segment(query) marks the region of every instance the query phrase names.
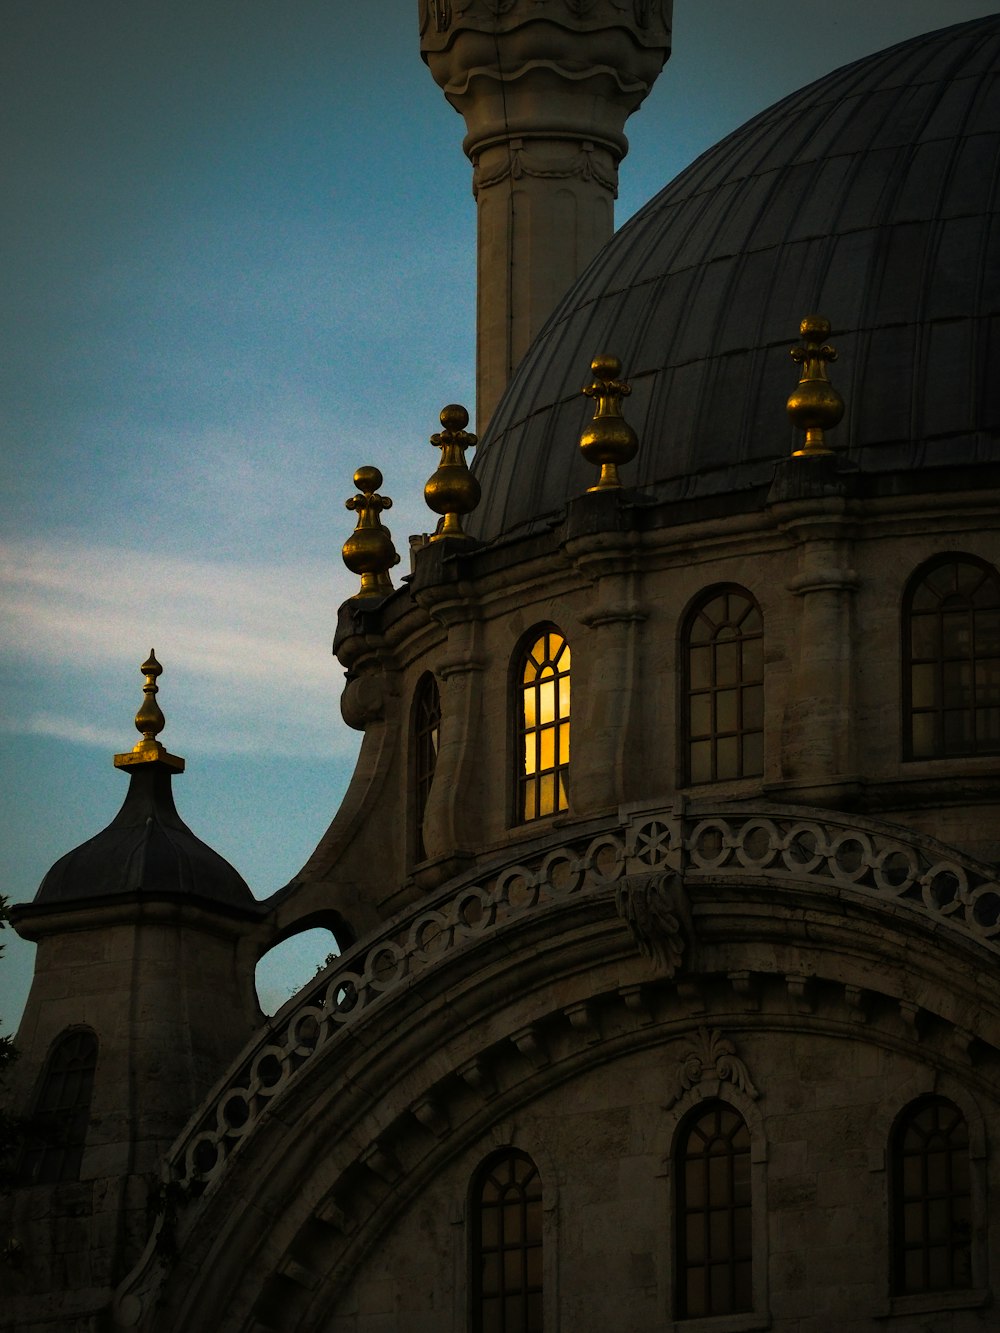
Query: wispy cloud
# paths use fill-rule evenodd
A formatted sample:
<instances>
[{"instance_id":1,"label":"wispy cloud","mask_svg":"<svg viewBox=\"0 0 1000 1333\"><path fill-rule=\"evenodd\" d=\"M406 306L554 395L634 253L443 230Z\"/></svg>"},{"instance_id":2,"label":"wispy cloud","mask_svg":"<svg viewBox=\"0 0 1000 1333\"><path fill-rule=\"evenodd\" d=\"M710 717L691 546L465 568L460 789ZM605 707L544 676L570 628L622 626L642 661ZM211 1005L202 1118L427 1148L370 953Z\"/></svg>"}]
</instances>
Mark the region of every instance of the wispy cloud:
<instances>
[{"instance_id":1,"label":"wispy cloud","mask_svg":"<svg viewBox=\"0 0 1000 1333\"><path fill-rule=\"evenodd\" d=\"M141 550L26 541L0 544L1 660L14 681L4 725L8 730L58 736L88 744L127 746L129 713L140 701L138 664L153 645L167 672L160 691L173 742L193 733L198 748L209 752L325 755L351 752L358 740L340 721L337 700L343 673L328 653L338 603L353 591L351 577L320 562L285 567L157 557L154 565Z\"/></svg>"}]
</instances>

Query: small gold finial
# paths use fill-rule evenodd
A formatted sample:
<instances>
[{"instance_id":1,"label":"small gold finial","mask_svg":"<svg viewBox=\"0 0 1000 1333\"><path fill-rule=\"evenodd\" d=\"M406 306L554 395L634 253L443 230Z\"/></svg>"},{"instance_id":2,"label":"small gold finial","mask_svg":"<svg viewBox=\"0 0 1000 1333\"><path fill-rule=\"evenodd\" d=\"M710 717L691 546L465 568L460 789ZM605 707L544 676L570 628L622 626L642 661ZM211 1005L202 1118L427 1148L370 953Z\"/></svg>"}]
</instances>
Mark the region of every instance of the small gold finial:
<instances>
[{"instance_id":1,"label":"small gold finial","mask_svg":"<svg viewBox=\"0 0 1000 1333\"><path fill-rule=\"evenodd\" d=\"M787 399L786 409L793 425L807 433L804 444L793 452L793 457L830 455L834 452L826 443L824 432L838 424L844 413L844 400L828 380L825 363L837 360L837 351L824 340L831 334L831 323L822 316L810 315L802 320L799 328L804 344L790 349L791 360L803 367L797 387Z\"/></svg>"},{"instance_id":2,"label":"small gold finial","mask_svg":"<svg viewBox=\"0 0 1000 1333\"><path fill-rule=\"evenodd\" d=\"M621 488L618 466L631 461L638 449L638 439L635 431L624 419L622 412L622 399L631 393L631 386L618 378L622 369L620 359L609 355L594 356L590 367L595 379L581 390L583 394L596 400L593 420L580 436L579 446L587 461L601 468L599 480L587 492Z\"/></svg>"},{"instance_id":3,"label":"small gold finial","mask_svg":"<svg viewBox=\"0 0 1000 1333\"><path fill-rule=\"evenodd\" d=\"M380 515L382 511L391 508L393 503L390 497L376 494L383 481L383 476L375 466L358 467L353 479L359 493L345 500L346 508L357 512L358 518L355 530L343 545L342 552L345 565L353 572L361 576L361 586L353 599L383 597L394 591L388 571L399 562L400 558L394 547L389 529L382 525Z\"/></svg>"},{"instance_id":4,"label":"small gold finial","mask_svg":"<svg viewBox=\"0 0 1000 1333\"><path fill-rule=\"evenodd\" d=\"M424 486L424 500L431 510L442 517L436 531L430 538L430 542L453 538L468 539L461 526L461 516L471 512L479 503L481 496L480 484L471 473L465 459L465 450L478 444L477 436L464 430L470 418L467 410L461 404L449 404L442 408L439 419L444 429L430 437L430 443L442 450L437 469Z\"/></svg>"},{"instance_id":5,"label":"small gold finial","mask_svg":"<svg viewBox=\"0 0 1000 1333\"><path fill-rule=\"evenodd\" d=\"M158 689L156 682L163 670L155 655L155 651L151 648L149 656L140 668L145 678L142 688L144 697L134 720L136 729L140 732L141 738L131 751L113 756L115 767L126 769L148 762L160 762L177 772L184 771L184 760L169 753L157 738L165 725L165 717L156 700Z\"/></svg>"}]
</instances>

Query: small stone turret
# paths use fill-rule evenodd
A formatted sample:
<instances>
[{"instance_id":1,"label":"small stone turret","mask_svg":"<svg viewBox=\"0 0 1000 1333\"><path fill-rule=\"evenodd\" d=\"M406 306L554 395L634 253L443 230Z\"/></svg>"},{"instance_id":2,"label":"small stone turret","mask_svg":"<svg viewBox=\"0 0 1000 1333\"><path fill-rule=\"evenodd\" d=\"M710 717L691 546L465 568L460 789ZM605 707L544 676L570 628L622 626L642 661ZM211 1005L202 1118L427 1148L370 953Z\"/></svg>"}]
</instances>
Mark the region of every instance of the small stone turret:
<instances>
[{"instance_id":1,"label":"small stone turret","mask_svg":"<svg viewBox=\"0 0 1000 1333\"><path fill-rule=\"evenodd\" d=\"M143 702L135 718L141 738L133 749L113 758L130 779L123 807L107 828L58 860L44 878L33 902L12 907L9 919L19 935L38 944L34 978L17 1039L21 1054L10 1079L14 1114L28 1118L27 1137L3 1223L22 1257L11 1298L17 1327L32 1327L41 1296L57 1327L68 1327L69 1317L96 1318L146 1238L159 1158L210 1086L262 1019L253 987L258 935L264 911L236 870L190 831L175 809L170 782L185 766L156 739L165 722L155 696L161 667L152 651L144 666ZM71 1306L60 1307L61 1292L85 1287L86 1300L73 1296Z\"/></svg>"},{"instance_id":2,"label":"small stone turret","mask_svg":"<svg viewBox=\"0 0 1000 1333\"><path fill-rule=\"evenodd\" d=\"M628 149L623 123L646 97L670 52L672 0L502 0L421 0L421 54L449 102L463 115L468 130L463 147L474 165L473 188L478 204L477 432L482 433L517 364L561 296L613 233L618 165Z\"/></svg>"}]
</instances>

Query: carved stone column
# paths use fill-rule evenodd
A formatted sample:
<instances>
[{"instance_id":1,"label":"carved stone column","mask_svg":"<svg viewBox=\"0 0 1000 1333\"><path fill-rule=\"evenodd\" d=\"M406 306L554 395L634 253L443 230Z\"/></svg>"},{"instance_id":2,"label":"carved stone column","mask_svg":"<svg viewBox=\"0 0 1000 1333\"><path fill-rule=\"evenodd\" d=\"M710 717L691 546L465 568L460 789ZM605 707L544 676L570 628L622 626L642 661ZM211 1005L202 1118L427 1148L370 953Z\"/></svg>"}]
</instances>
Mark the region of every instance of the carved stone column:
<instances>
[{"instance_id":1,"label":"carved stone column","mask_svg":"<svg viewBox=\"0 0 1000 1333\"><path fill-rule=\"evenodd\" d=\"M420 0L421 54L448 100L464 116L468 132L463 145L474 166L473 189L478 205L477 430L481 435L516 366L560 297L613 233L618 164L627 151L624 122L646 97L670 51L672 0Z\"/></svg>"},{"instance_id":2,"label":"carved stone column","mask_svg":"<svg viewBox=\"0 0 1000 1333\"><path fill-rule=\"evenodd\" d=\"M853 604L859 581L853 567L853 515L843 479L838 477L833 459L792 459L778 468L770 508L780 527L794 538L798 547L798 570L786 586L801 600L796 637L796 659L783 726L784 783L803 789L803 795L818 802L848 800L857 784L854 740L857 726L853 713L854 681L857 665L854 659ZM791 476L805 472L814 476Z\"/></svg>"},{"instance_id":3,"label":"carved stone column","mask_svg":"<svg viewBox=\"0 0 1000 1333\"><path fill-rule=\"evenodd\" d=\"M569 537L565 549L582 575L593 582L592 608L579 619L587 629L587 641L574 642L573 748L571 765L570 806L574 815L598 815L612 810L635 795L633 788L642 766L635 759L642 752L641 725L643 702L639 662L639 635L647 615L638 598L640 552L637 534L621 530ZM583 519L586 512L617 507L615 493L585 495L574 503L568 527Z\"/></svg>"}]
</instances>

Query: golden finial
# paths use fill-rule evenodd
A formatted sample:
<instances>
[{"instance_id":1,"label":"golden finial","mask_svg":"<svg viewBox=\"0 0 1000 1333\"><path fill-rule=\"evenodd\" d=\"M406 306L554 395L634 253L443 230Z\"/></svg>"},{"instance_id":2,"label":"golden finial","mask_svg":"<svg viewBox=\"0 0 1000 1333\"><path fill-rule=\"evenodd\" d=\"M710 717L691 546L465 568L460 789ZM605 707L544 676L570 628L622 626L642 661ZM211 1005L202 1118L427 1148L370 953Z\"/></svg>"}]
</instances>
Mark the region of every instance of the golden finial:
<instances>
[{"instance_id":1,"label":"golden finial","mask_svg":"<svg viewBox=\"0 0 1000 1333\"><path fill-rule=\"evenodd\" d=\"M622 413L622 399L631 393L631 386L618 378L622 369L621 360L609 355L598 355L590 365L595 380L581 390L583 394L596 400L593 420L580 436L580 448L587 461L601 468L599 481L587 491L597 491L622 487L617 467L630 461L637 454L638 440L635 430L624 420Z\"/></svg>"},{"instance_id":2,"label":"golden finial","mask_svg":"<svg viewBox=\"0 0 1000 1333\"><path fill-rule=\"evenodd\" d=\"M464 430L469 420L469 413L461 404L450 404L442 408L439 419L444 429L430 437L430 443L442 450L438 467L424 487L424 497L428 507L442 518L437 530L430 538L431 542L449 538L468 538L461 526L461 516L470 512L478 505L481 495L479 483L471 473L465 459L465 450L477 445L477 436Z\"/></svg>"},{"instance_id":3,"label":"golden finial","mask_svg":"<svg viewBox=\"0 0 1000 1333\"><path fill-rule=\"evenodd\" d=\"M143 687L143 700L135 717L135 727L141 733L141 738L131 751L113 756L115 767L126 769L145 763L159 762L180 773L184 770L184 759L169 753L156 737L165 727L165 717L156 700L158 689L156 682L163 670L155 655L155 651L151 649L149 656L139 669L145 676Z\"/></svg>"},{"instance_id":4,"label":"golden finial","mask_svg":"<svg viewBox=\"0 0 1000 1333\"><path fill-rule=\"evenodd\" d=\"M790 353L792 360L803 367L798 385L787 400L786 408L793 425L807 433L802 448L793 450L793 457L829 455L834 451L826 444L824 432L838 424L844 413L844 401L840 394L829 382L825 363L837 360L837 351L824 340L831 334L831 323L822 316L812 315L801 320L800 331L804 345L791 348Z\"/></svg>"},{"instance_id":5,"label":"golden finial","mask_svg":"<svg viewBox=\"0 0 1000 1333\"><path fill-rule=\"evenodd\" d=\"M382 525L379 513L392 507L392 498L375 493L384 481L381 473L375 466L361 466L354 474L353 480L360 493L348 498L345 506L358 514L356 528L341 548L345 565L353 572L361 576L361 586L354 598L384 597L394 590L388 571L399 562L400 558L394 547L389 529Z\"/></svg>"}]
</instances>

